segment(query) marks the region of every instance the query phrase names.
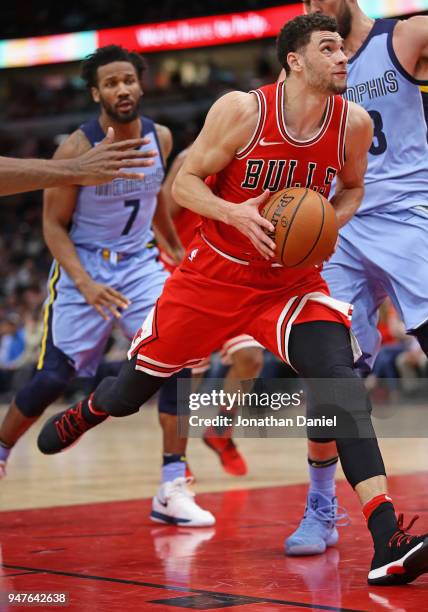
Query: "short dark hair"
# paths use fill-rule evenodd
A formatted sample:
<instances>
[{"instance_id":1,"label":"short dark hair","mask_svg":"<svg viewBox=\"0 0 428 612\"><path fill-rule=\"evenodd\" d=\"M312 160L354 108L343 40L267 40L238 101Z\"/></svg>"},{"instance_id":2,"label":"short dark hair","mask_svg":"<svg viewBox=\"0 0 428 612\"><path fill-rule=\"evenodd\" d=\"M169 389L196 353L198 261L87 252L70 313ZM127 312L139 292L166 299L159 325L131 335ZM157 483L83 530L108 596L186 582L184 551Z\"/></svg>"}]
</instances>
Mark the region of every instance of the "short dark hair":
<instances>
[{"instance_id":1,"label":"short dark hair","mask_svg":"<svg viewBox=\"0 0 428 612\"><path fill-rule=\"evenodd\" d=\"M138 53L134 51L130 51L118 45L108 45L97 49L94 53L87 56L84 60L81 67L81 76L88 88L97 87L97 69L101 66L106 65L113 62L122 61L131 63L135 69L139 80L141 81L142 75L146 68L146 63L143 57Z\"/></svg>"},{"instance_id":2,"label":"short dark hair","mask_svg":"<svg viewBox=\"0 0 428 612\"><path fill-rule=\"evenodd\" d=\"M285 69L287 76L290 72L290 68L287 61L287 57L290 52L295 52L304 47L310 42L312 32L317 31L326 31L337 32L337 23L334 18L317 13L311 13L313 14L301 15L286 23L279 33L277 40L277 55L280 63Z\"/></svg>"}]
</instances>

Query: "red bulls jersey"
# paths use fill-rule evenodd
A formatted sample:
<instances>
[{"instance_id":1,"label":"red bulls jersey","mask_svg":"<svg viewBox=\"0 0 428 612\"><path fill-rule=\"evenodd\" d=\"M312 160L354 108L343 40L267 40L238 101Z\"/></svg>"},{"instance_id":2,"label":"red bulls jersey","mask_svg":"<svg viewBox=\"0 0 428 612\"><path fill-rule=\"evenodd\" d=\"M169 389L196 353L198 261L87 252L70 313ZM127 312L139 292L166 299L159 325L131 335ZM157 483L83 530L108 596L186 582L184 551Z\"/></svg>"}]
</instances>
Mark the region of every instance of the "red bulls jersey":
<instances>
[{"instance_id":1,"label":"red bulls jersey","mask_svg":"<svg viewBox=\"0 0 428 612\"><path fill-rule=\"evenodd\" d=\"M189 209L181 207L177 214L173 219L173 221L177 233L181 243L186 250L197 232L197 228L201 223L201 217ZM161 260L167 270L172 273L177 266L175 262L166 251L165 252L159 244L158 246Z\"/></svg>"},{"instance_id":2,"label":"red bulls jersey","mask_svg":"<svg viewBox=\"0 0 428 612\"><path fill-rule=\"evenodd\" d=\"M275 192L288 187L309 187L328 198L332 181L342 168L345 160L345 135L349 103L340 96L331 96L327 101L323 122L316 135L307 140L297 140L290 135L286 127L285 108L285 81L264 86L250 93L256 96L259 108L258 122L250 141L236 153L234 159L219 173L208 179L207 183L216 195L228 201L239 203L249 198L258 196L266 189ZM257 252L249 240L241 233L225 223L203 218L202 233L212 243L225 251L238 257L247 254L254 256Z\"/></svg>"},{"instance_id":3,"label":"red bulls jersey","mask_svg":"<svg viewBox=\"0 0 428 612\"><path fill-rule=\"evenodd\" d=\"M201 222L201 217L189 209L185 208L181 208L177 215L173 220L177 233L184 248L186 249L195 236L196 228Z\"/></svg>"}]
</instances>

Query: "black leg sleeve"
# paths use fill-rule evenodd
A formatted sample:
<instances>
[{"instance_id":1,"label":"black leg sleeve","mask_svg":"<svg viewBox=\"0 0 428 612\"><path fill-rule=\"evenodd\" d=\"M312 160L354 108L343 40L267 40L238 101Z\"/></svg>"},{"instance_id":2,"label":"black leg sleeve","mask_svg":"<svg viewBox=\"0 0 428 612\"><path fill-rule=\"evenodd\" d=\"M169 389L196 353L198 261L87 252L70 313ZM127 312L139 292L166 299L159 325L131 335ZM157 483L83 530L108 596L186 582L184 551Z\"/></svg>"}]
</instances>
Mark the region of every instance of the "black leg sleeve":
<instances>
[{"instance_id":1,"label":"black leg sleeve","mask_svg":"<svg viewBox=\"0 0 428 612\"><path fill-rule=\"evenodd\" d=\"M136 357L124 363L121 368L118 377L106 377L97 388L94 394L93 401L94 407L103 410L112 416L119 417L126 416L138 412L140 406L152 397L167 379L163 377L155 377L141 371L135 369Z\"/></svg>"},{"instance_id":2,"label":"black leg sleeve","mask_svg":"<svg viewBox=\"0 0 428 612\"><path fill-rule=\"evenodd\" d=\"M360 482L372 477L385 474L384 465L370 417L371 407L363 382L358 376L353 366L353 356L349 332L344 325L332 322L320 321L294 325L290 336L289 353L292 364L307 381L310 398L310 409L308 416L315 417L324 415L337 417L337 427L331 430L337 445L342 467L349 483L354 487ZM312 429L313 433L326 438L329 430ZM308 428L309 437L315 441L315 435L311 436L311 428Z\"/></svg>"}]
</instances>

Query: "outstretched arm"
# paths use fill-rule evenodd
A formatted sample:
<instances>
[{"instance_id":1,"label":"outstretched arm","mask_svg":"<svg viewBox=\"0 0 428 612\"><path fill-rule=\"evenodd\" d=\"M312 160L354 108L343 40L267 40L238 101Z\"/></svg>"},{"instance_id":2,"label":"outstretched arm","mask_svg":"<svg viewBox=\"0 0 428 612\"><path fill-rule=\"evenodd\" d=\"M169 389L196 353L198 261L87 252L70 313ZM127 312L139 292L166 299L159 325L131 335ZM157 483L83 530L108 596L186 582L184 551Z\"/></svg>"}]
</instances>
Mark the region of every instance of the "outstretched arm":
<instances>
[{"instance_id":1,"label":"outstretched arm","mask_svg":"<svg viewBox=\"0 0 428 612\"><path fill-rule=\"evenodd\" d=\"M105 183L117 178L126 178L141 179L145 176L140 173L125 172L126 168L138 167L152 165L154 152L143 152L135 149L148 141L142 138L118 142L114 142L114 129L109 128L107 135L101 143L78 157L65 160L61 159L47 160L0 157L0 196L53 187L72 185L93 185Z\"/></svg>"}]
</instances>

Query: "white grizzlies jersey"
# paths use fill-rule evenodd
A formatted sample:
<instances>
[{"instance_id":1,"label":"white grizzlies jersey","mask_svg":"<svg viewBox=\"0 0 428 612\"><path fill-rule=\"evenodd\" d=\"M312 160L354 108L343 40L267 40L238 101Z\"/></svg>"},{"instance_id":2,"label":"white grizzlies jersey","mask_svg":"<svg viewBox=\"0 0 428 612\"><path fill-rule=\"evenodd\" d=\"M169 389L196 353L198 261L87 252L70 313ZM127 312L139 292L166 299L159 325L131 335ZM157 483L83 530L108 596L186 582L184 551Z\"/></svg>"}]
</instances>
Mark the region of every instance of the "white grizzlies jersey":
<instances>
[{"instance_id":1,"label":"white grizzlies jersey","mask_svg":"<svg viewBox=\"0 0 428 612\"><path fill-rule=\"evenodd\" d=\"M142 136L150 137L150 143L143 146L142 150L157 149L157 155L154 159L154 166L134 168L130 171L141 171L145 175L143 180L116 179L111 182L100 185L80 188L70 231L70 236L75 245L94 250L101 248L124 253L134 253L139 251L154 237L151 228L159 191L165 174L161 151L153 121L143 116L141 120L142 124ZM92 146L101 141L105 136L97 118L84 124L80 128L85 134Z\"/></svg>"},{"instance_id":2,"label":"white grizzlies jersey","mask_svg":"<svg viewBox=\"0 0 428 612\"><path fill-rule=\"evenodd\" d=\"M369 152L368 167L365 179L365 196L357 214L361 215L375 210L381 212L391 212L428 204L428 159L427 126L425 119L421 92L419 86L424 83L416 80L401 66L393 49L392 36L397 20L382 19L376 21L367 38L357 53L350 60L348 66L348 88L345 95L347 99L363 106L369 112L374 124L374 139Z\"/></svg>"}]
</instances>

